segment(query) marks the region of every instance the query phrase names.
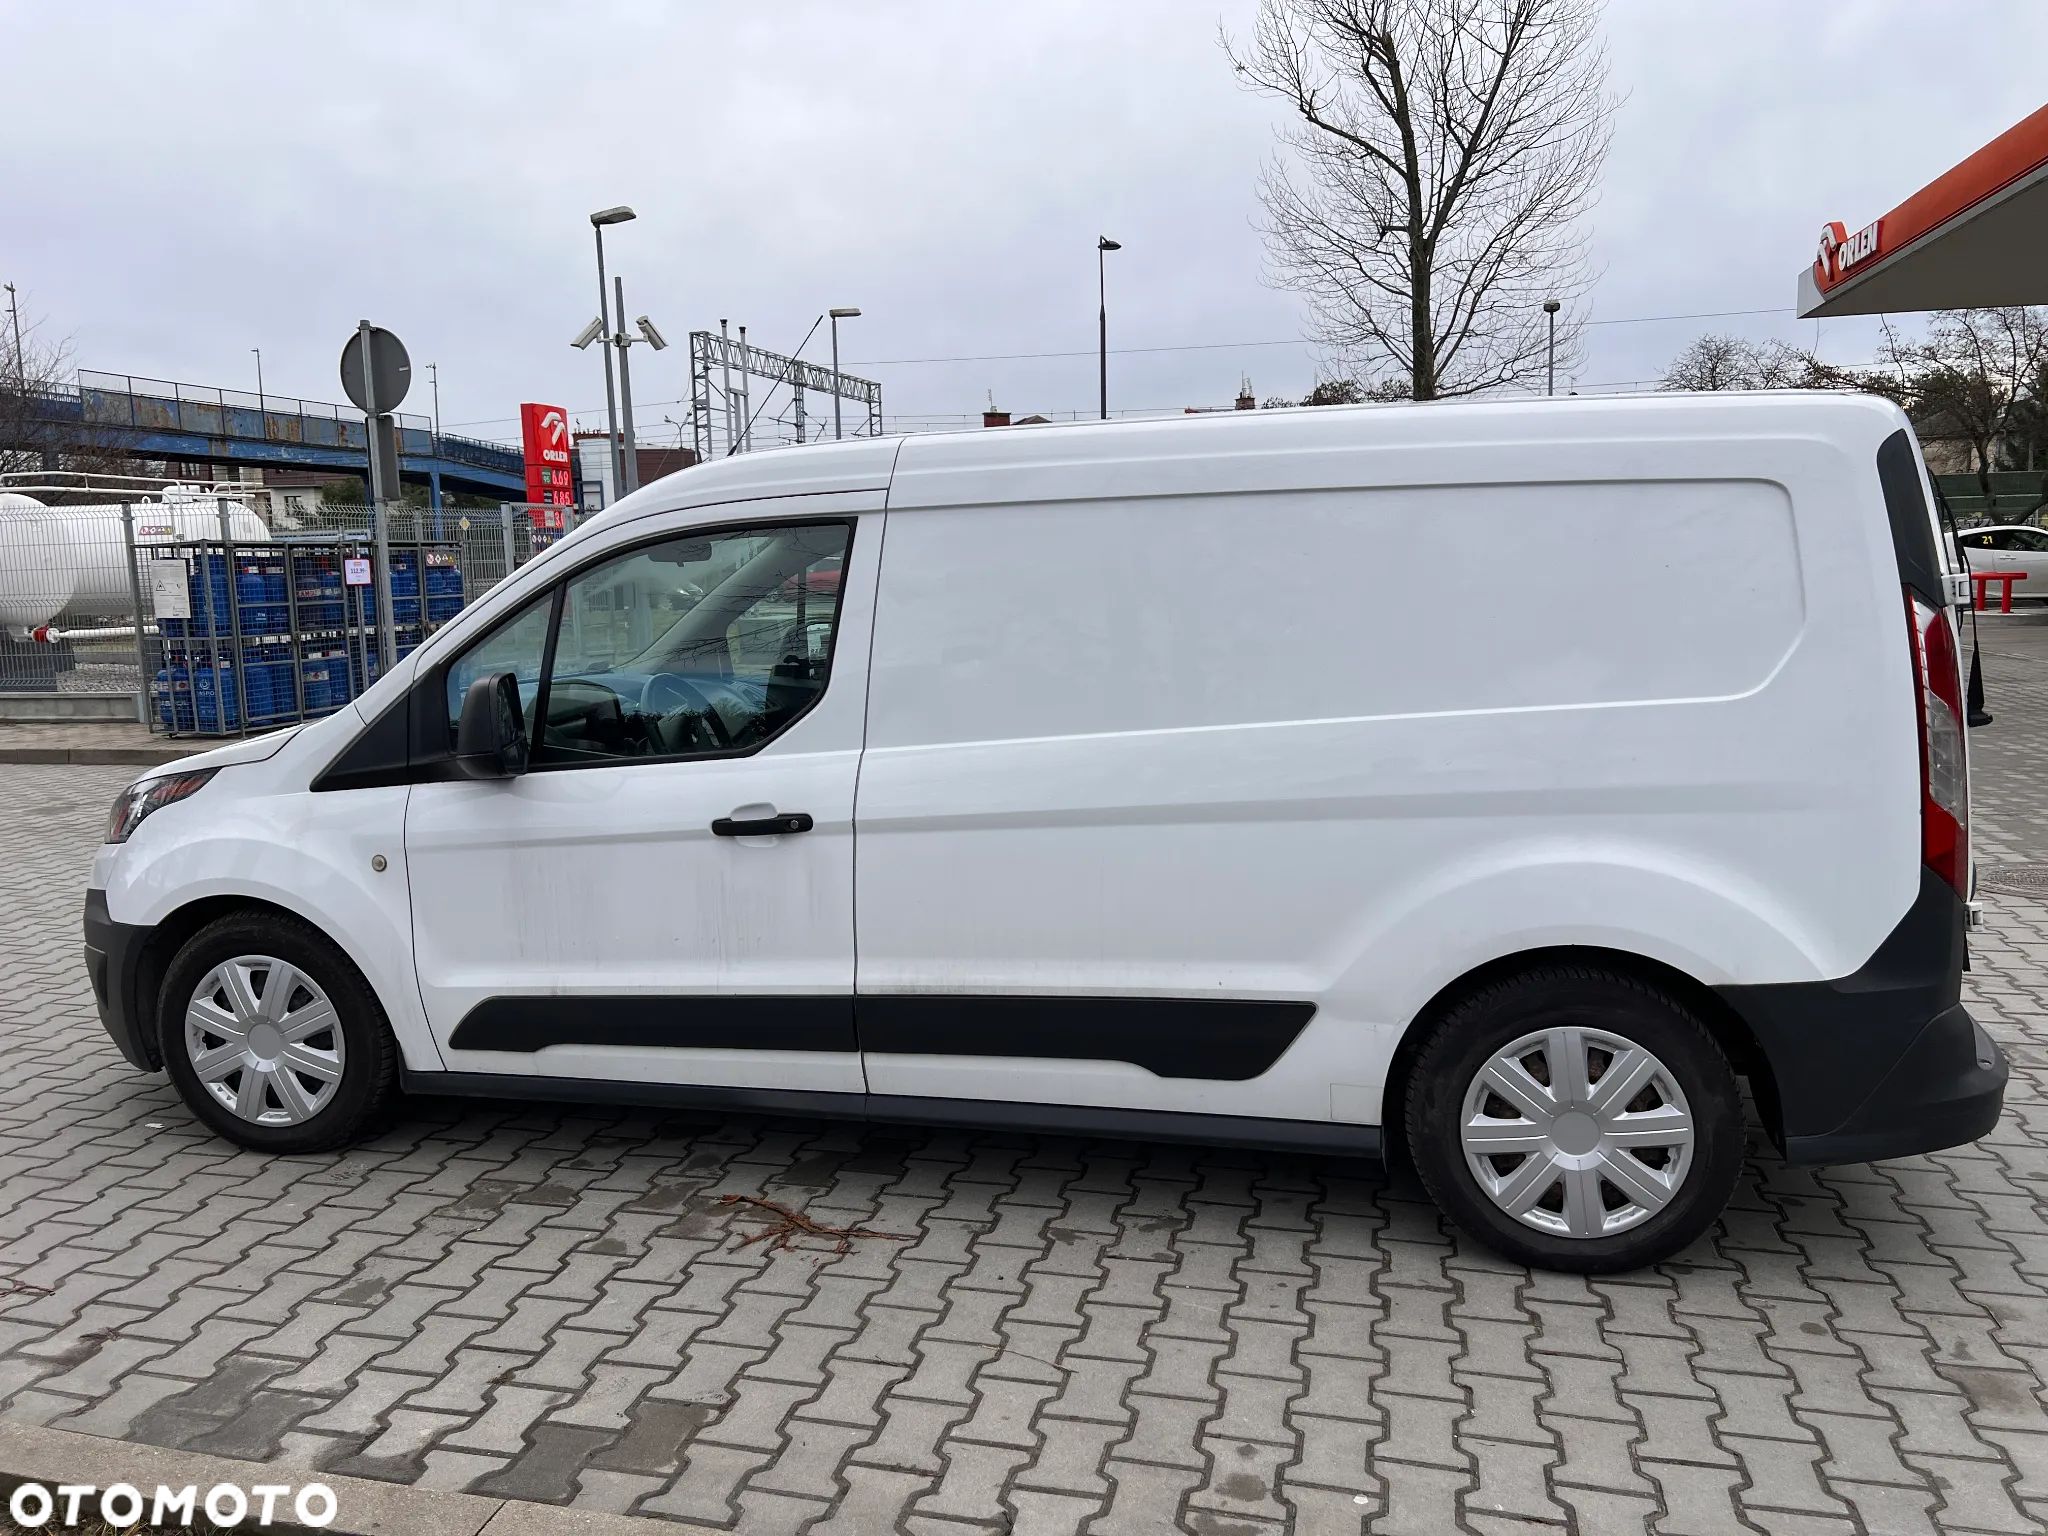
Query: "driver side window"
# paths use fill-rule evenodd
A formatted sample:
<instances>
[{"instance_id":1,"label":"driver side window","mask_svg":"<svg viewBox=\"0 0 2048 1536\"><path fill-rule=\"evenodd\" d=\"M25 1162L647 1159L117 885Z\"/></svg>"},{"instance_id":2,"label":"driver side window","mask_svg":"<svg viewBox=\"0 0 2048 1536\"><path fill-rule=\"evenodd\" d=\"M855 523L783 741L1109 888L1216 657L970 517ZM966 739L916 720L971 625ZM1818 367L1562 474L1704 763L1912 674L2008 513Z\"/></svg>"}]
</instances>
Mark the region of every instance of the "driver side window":
<instances>
[{"instance_id":1,"label":"driver side window","mask_svg":"<svg viewBox=\"0 0 2048 1536\"><path fill-rule=\"evenodd\" d=\"M512 670L521 676L535 765L717 755L751 750L776 736L810 707L826 686L839 609L839 574L851 545L852 524L833 522L678 536L629 551L566 579L557 611L550 593L482 641L450 669L451 720L461 705L457 686L489 671ZM549 618L558 611L551 661L536 686Z\"/></svg>"},{"instance_id":2,"label":"driver side window","mask_svg":"<svg viewBox=\"0 0 2048 1536\"><path fill-rule=\"evenodd\" d=\"M451 664L446 675L446 698L451 746L468 688L482 676L509 670L516 676L523 708L530 717L536 701L553 601L552 591L537 597L510 619L498 625Z\"/></svg>"}]
</instances>

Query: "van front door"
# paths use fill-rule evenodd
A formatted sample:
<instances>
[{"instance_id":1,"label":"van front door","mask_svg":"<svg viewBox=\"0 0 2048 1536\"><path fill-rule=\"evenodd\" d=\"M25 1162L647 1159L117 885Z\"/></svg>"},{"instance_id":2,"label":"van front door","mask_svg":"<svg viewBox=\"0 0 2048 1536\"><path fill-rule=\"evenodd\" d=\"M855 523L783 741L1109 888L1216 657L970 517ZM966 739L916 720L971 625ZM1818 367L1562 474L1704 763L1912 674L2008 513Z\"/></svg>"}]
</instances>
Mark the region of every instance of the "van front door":
<instances>
[{"instance_id":1,"label":"van front door","mask_svg":"<svg viewBox=\"0 0 2048 1536\"><path fill-rule=\"evenodd\" d=\"M864 683L881 516L878 495L747 503L745 523L619 540L501 622L420 684L442 689L451 723L475 678L506 670L519 676L532 747L530 771L510 780L419 783L408 806L406 841L419 986L434 1035L450 1072L857 1094L864 1085L853 1033L852 802L864 720Z\"/></svg>"}]
</instances>

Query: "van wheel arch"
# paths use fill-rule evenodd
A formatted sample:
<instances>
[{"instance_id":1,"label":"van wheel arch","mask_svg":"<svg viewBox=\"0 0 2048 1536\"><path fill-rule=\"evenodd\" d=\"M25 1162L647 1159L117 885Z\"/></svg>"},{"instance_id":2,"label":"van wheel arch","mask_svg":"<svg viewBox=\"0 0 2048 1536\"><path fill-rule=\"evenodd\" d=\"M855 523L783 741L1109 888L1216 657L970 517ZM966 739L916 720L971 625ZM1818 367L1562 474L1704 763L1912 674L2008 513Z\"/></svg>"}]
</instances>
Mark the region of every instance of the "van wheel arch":
<instances>
[{"instance_id":1,"label":"van wheel arch","mask_svg":"<svg viewBox=\"0 0 2048 1536\"><path fill-rule=\"evenodd\" d=\"M159 1039L159 1005L164 979L175 956L196 933L219 918L240 913L271 914L320 929L321 925L302 914L277 903L253 897L223 895L200 898L174 910L153 927L140 952L137 963L134 1001L144 1050L155 1067L163 1068Z\"/></svg>"},{"instance_id":2,"label":"van wheel arch","mask_svg":"<svg viewBox=\"0 0 2048 1536\"><path fill-rule=\"evenodd\" d=\"M1405 1106L1410 1076L1433 1023L1480 990L1544 968L1565 965L1601 969L1633 978L1677 1001L1704 1023L1736 1072L1748 1081L1766 1129L1775 1141L1782 1141L1778 1094L1769 1064L1748 1024L1712 987L1665 963L1635 953L1594 946L1554 946L1509 954L1476 967L1443 986L1412 1018L1393 1054L1383 1095L1381 1123L1387 1166L1412 1170L1405 1142Z\"/></svg>"}]
</instances>

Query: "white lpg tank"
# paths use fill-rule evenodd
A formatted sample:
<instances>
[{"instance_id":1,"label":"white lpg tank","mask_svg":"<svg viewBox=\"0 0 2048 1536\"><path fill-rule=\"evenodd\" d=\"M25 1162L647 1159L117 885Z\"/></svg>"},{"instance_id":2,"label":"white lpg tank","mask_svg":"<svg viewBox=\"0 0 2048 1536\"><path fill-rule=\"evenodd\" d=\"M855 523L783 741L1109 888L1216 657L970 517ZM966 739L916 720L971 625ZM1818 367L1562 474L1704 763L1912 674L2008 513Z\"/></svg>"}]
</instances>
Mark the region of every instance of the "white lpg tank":
<instances>
[{"instance_id":1,"label":"white lpg tank","mask_svg":"<svg viewBox=\"0 0 2048 1536\"><path fill-rule=\"evenodd\" d=\"M133 606L120 503L52 507L26 494L0 491L0 624L21 631L60 619L129 615ZM166 486L161 500L131 502L138 547L178 540L218 540L221 535L221 509L226 506L229 536L238 543L268 543L272 535L259 517L244 504L185 487Z\"/></svg>"}]
</instances>

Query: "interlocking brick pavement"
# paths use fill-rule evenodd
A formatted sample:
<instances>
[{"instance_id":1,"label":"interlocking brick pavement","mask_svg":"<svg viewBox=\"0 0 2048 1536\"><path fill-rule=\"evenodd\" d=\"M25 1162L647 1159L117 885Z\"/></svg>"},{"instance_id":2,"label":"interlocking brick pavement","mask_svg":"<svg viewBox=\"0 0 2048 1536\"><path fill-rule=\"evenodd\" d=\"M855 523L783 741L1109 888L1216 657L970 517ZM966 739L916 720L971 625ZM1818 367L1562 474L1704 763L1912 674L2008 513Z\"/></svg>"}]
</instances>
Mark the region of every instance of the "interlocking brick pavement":
<instances>
[{"instance_id":1,"label":"interlocking brick pavement","mask_svg":"<svg viewBox=\"0 0 2048 1536\"><path fill-rule=\"evenodd\" d=\"M315 1469L701 1522L746 1532L1262 1536L1338 1533L1869 1533L2038 1531L2048 1524L2048 902L1991 892L1969 982L1974 1007L2015 1058L2006 1117L1977 1147L1821 1172L1753 1160L1721 1226L1677 1261L1598 1281L1520 1270L1455 1236L1414 1188L1357 1163L1237 1151L606 1110L417 1101L376 1141L338 1156L270 1158L237 1151L198 1129L163 1081L127 1069L98 1029L78 956L78 890L121 768L0 767L0 831L12 864L0 907L0 1417ZM1980 855L1988 864L2048 860L2048 625L2006 619L1984 627L1996 728L1976 735ZM725 1192L759 1195L910 1238L770 1253Z\"/></svg>"},{"instance_id":2,"label":"interlocking brick pavement","mask_svg":"<svg viewBox=\"0 0 2048 1536\"><path fill-rule=\"evenodd\" d=\"M91 719L37 721L0 720L0 764L45 764L144 765L168 761L219 743L203 740L172 741L131 720L126 721ZM139 766L130 769L129 777L140 771Z\"/></svg>"}]
</instances>

